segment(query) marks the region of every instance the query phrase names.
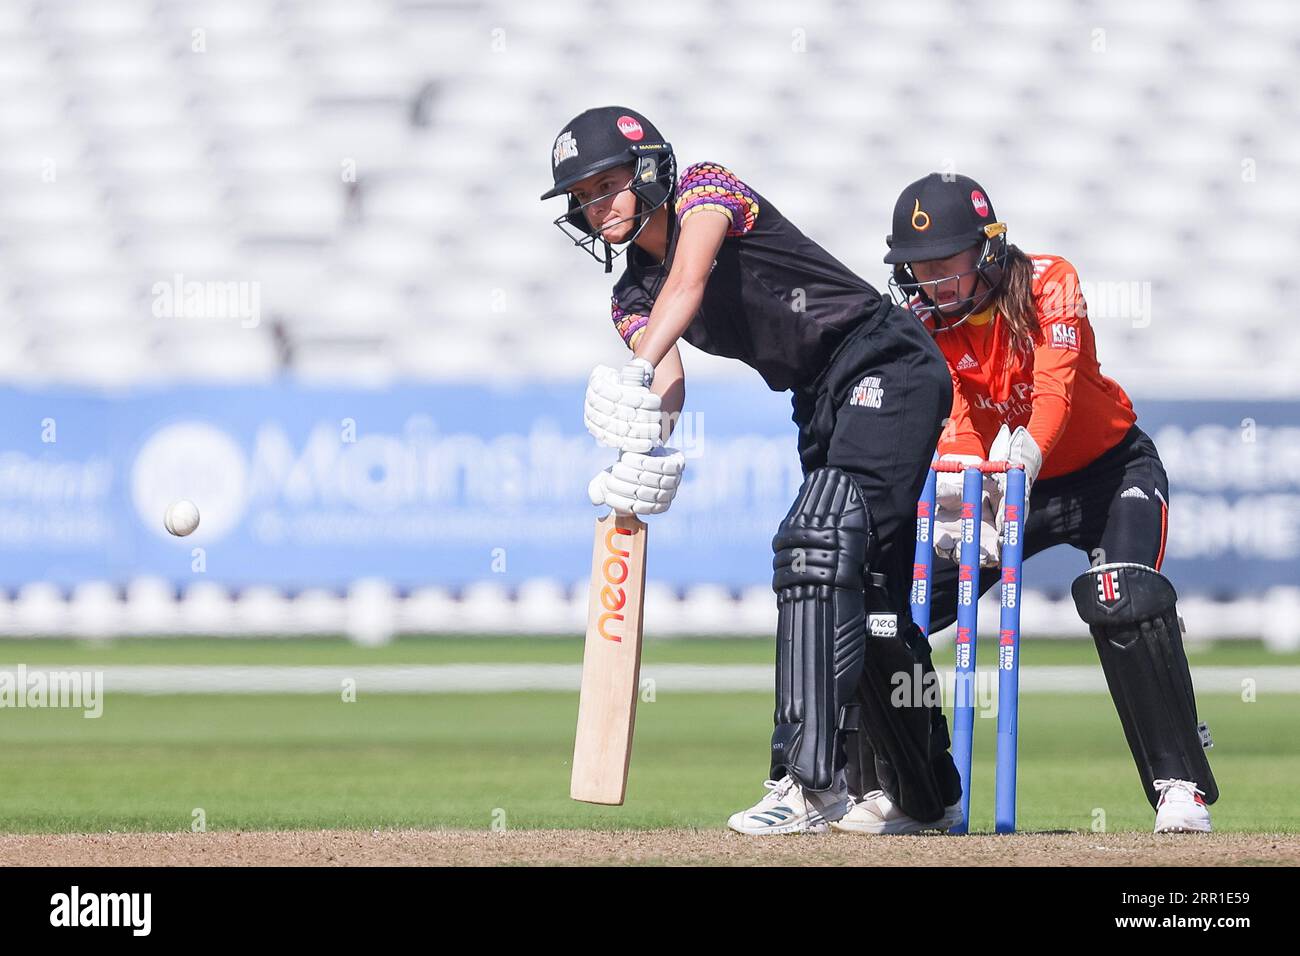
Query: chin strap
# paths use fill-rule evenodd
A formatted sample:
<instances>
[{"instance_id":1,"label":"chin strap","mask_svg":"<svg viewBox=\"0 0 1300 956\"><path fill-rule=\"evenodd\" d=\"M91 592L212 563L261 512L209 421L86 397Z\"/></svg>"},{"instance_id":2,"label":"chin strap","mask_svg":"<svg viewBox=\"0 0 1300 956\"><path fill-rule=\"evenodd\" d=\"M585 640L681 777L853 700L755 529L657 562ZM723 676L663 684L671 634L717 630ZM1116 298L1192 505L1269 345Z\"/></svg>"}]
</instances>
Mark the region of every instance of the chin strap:
<instances>
[{"instance_id":1,"label":"chin strap","mask_svg":"<svg viewBox=\"0 0 1300 956\"><path fill-rule=\"evenodd\" d=\"M966 312L955 318L951 318L943 313L937 305L931 305L929 315L933 320L933 334L950 331L964 324L973 316L979 314L987 308L996 293L995 289L991 287L983 275L979 275L979 281L984 283L986 288L983 294L977 298L973 296L966 300L972 303Z\"/></svg>"}]
</instances>

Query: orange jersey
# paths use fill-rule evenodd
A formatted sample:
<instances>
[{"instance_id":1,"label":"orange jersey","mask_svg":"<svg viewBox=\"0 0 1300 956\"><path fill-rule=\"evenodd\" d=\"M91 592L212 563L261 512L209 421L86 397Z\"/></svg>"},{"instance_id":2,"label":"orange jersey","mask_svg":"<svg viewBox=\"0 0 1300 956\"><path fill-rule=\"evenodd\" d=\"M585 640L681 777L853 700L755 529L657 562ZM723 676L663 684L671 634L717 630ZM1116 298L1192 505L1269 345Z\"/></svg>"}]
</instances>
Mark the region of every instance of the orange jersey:
<instances>
[{"instance_id":1,"label":"orange jersey","mask_svg":"<svg viewBox=\"0 0 1300 956\"><path fill-rule=\"evenodd\" d=\"M1068 261L1058 256L1030 256L1034 269L1032 288L1039 323L1032 352L1013 349L1002 314L980 316L934 336L947 360L955 384L952 411L937 448L940 454L958 453L984 456L1001 425L1026 427L1041 449L1044 464L1039 478L1050 478L1078 470L1117 444L1137 420L1130 399L1118 384L1101 373L1092 329L1076 271Z\"/></svg>"}]
</instances>

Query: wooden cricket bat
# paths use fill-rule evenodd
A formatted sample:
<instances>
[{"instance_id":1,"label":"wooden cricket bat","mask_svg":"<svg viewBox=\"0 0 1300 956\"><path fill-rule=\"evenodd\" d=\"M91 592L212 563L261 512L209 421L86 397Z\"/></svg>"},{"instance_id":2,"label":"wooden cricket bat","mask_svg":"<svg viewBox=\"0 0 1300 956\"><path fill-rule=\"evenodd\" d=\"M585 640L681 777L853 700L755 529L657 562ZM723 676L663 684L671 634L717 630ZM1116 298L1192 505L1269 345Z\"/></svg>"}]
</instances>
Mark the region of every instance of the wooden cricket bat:
<instances>
[{"instance_id":1,"label":"wooden cricket bat","mask_svg":"<svg viewBox=\"0 0 1300 956\"><path fill-rule=\"evenodd\" d=\"M647 527L639 518L612 513L596 521L579 709L571 779L571 799L592 803L621 806L625 797L639 687L646 557Z\"/></svg>"}]
</instances>

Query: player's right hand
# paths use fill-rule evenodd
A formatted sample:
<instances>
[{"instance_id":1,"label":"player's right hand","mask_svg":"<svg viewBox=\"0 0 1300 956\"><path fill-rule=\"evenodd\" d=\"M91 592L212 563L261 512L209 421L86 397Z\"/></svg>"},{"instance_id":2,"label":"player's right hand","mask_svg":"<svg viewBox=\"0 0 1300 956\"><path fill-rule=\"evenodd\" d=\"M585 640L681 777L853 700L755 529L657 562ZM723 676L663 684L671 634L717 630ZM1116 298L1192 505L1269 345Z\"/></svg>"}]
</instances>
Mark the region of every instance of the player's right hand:
<instances>
[{"instance_id":1,"label":"player's right hand","mask_svg":"<svg viewBox=\"0 0 1300 956\"><path fill-rule=\"evenodd\" d=\"M627 452L647 453L657 446L662 446L660 397L639 381L635 381L618 370L599 364L589 377L584 404L584 422L587 429L600 444Z\"/></svg>"},{"instance_id":2,"label":"player's right hand","mask_svg":"<svg viewBox=\"0 0 1300 956\"><path fill-rule=\"evenodd\" d=\"M985 567L1000 567L1000 545L998 531L995 524L995 516L989 495L985 493L982 497L980 543L980 566ZM934 549L938 555L955 563L959 563L962 534L960 516L955 519L947 521L935 520L933 533Z\"/></svg>"},{"instance_id":3,"label":"player's right hand","mask_svg":"<svg viewBox=\"0 0 1300 956\"><path fill-rule=\"evenodd\" d=\"M936 477L936 505L932 539L936 554L955 563L959 563L962 536L961 511L964 489L964 472L937 472ZM990 476L985 476L981 496L980 563L982 567L999 567L1000 551L993 498L996 487ZM957 461L965 465L979 465L983 461L978 456L949 454L941 457L941 461Z\"/></svg>"},{"instance_id":4,"label":"player's right hand","mask_svg":"<svg viewBox=\"0 0 1300 956\"><path fill-rule=\"evenodd\" d=\"M964 488L964 472L937 472L935 490L935 520L951 521L959 520ZM945 462L956 462L968 466L972 465L977 466L983 462L979 456L959 454L944 454L939 460Z\"/></svg>"},{"instance_id":5,"label":"player's right hand","mask_svg":"<svg viewBox=\"0 0 1300 956\"><path fill-rule=\"evenodd\" d=\"M607 505L619 514L659 514L667 510L675 497L684 470L685 458L680 450L660 446L648 454L623 452L616 463L598 473L589 484L589 498L595 506Z\"/></svg>"},{"instance_id":6,"label":"player's right hand","mask_svg":"<svg viewBox=\"0 0 1300 956\"><path fill-rule=\"evenodd\" d=\"M1043 461L1041 450L1032 436L1023 425L1013 431L1003 423L990 449L990 461L1005 461L1023 466L1025 478L1025 496L1027 505L1031 496L1033 486L1042 467ZM993 495L997 530L1001 533L1004 527L1005 507L1006 477L1004 473L995 475L996 485Z\"/></svg>"}]
</instances>

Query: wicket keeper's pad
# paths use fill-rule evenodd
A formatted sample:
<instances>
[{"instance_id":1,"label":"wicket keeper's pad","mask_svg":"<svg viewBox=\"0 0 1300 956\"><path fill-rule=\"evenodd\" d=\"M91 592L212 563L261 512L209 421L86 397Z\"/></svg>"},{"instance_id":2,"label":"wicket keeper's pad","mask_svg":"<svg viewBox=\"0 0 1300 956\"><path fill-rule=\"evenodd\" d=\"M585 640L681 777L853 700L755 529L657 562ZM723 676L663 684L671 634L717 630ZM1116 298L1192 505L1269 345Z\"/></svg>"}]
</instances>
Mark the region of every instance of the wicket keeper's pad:
<instances>
[{"instance_id":1,"label":"wicket keeper's pad","mask_svg":"<svg viewBox=\"0 0 1300 956\"><path fill-rule=\"evenodd\" d=\"M865 726L878 749L900 770L899 779L931 781L930 794L908 794L910 805L923 814L919 819L937 819L944 810L928 761L930 717L926 708L891 706L891 674L911 674L915 660L900 635L868 637L865 586L869 578L872 543L871 515L854 479L840 468L824 467L811 471L773 540L774 587L778 604L775 726L772 738L771 777L778 780L787 773L809 791L827 791L846 762L844 736L858 730L859 712L854 693L862 682Z\"/></svg>"},{"instance_id":2,"label":"wicket keeper's pad","mask_svg":"<svg viewBox=\"0 0 1300 956\"><path fill-rule=\"evenodd\" d=\"M1152 782L1159 777L1194 781L1211 805L1219 795L1204 749L1176 605L1177 595L1170 581L1154 569L1137 563L1110 563L1091 568L1076 578L1071 590L1079 615L1092 632L1107 682L1150 803L1154 808L1159 800Z\"/></svg>"}]
</instances>

